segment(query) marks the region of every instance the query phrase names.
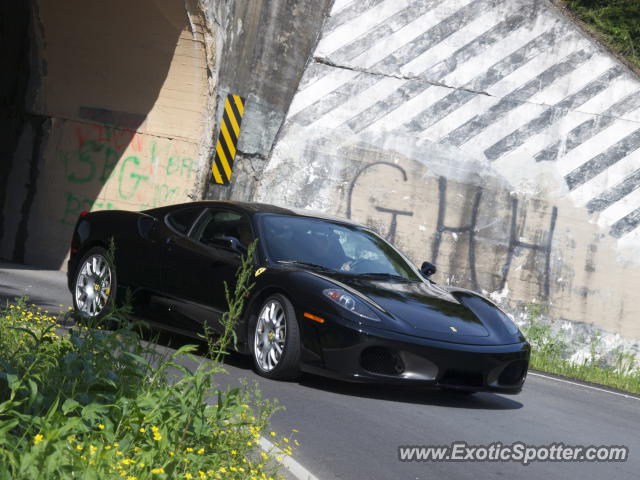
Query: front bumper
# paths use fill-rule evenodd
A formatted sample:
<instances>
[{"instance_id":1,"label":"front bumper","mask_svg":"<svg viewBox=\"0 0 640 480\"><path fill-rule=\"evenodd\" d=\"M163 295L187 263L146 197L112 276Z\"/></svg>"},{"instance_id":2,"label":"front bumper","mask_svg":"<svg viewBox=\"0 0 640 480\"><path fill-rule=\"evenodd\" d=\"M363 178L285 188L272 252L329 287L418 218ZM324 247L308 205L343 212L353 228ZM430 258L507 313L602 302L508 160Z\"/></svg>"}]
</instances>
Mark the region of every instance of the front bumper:
<instances>
[{"instance_id":1,"label":"front bumper","mask_svg":"<svg viewBox=\"0 0 640 480\"><path fill-rule=\"evenodd\" d=\"M370 326L358 328L330 322L317 329L320 339L323 368L316 365L302 365L303 370L345 380L385 383L402 383L470 391L491 391L505 393L520 393L525 380L530 356L530 345L526 342L503 345L471 345L436 341L378 329Z\"/></svg>"}]
</instances>

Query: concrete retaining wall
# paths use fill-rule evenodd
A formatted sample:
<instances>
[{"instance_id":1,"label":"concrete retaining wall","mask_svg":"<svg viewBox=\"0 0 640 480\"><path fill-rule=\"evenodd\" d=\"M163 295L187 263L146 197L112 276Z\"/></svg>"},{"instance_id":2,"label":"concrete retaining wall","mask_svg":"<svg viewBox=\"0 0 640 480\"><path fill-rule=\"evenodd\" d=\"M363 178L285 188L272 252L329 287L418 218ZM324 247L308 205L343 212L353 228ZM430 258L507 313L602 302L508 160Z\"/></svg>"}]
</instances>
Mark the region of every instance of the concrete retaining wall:
<instances>
[{"instance_id":1,"label":"concrete retaining wall","mask_svg":"<svg viewBox=\"0 0 640 480\"><path fill-rule=\"evenodd\" d=\"M207 177L212 123L209 118L216 102L208 76L211 62L205 38L206 26L201 10L189 2L145 0L135 2L115 1L106 6L103 2L39 0L33 3L32 13L30 87L24 107L26 119L15 150L5 161L11 163L4 188L0 193L0 208L3 213L3 233L0 239L0 257L56 268L63 267L73 226L81 211L99 209L141 209L200 198Z\"/></svg>"},{"instance_id":2,"label":"concrete retaining wall","mask_svg":"<svg viewBox=\"0 0 640 480\"><path fill-rule=\"evenodd\" d=\"M200 198L253 200L330 212L371 225L409 254L416 263L430 259L438 264L437 280L486 292L517 316L530 302L548 305L551 318L619 335L637 350L640 331L635 300L640 271L640 81L545 0L322 0L223 2L211 0L142 0L133 4L118 0L106 9L101 2L34 0L32 10L14 7L22 22L31 19L32 35L20 44L31 63L25 67L20 55L6 56L15 75L0 110L4 136L0 184L0 257L55 267L63 266L72 223L82 210L112 208L137 209ZM210 185L211 148L222 112L222 101L229 92L247 99L231 187ZM3 29L10 41L20 39L18 29ZM7 100L25 94L24 109Z\"/></svg>"},{"instance_id":3,"label":"concrete retaining wall","mask_svg":"<svg viewBox=\"0 0 640 480\"><path fill-rule=\"evenodd\" d=\"M640 81L545 0L376 0L357 2L336 0L324 25L322 36L304 73L272 155L258 183L253 199L340 214L371 225L402 248L417 262L435 260L440 270L436 280L484 291L516 313L530 302L549 304L552 318L593 324L632 340L640 338L635 297L639 280L640 202Z\"/></svg>"}]
</instances>

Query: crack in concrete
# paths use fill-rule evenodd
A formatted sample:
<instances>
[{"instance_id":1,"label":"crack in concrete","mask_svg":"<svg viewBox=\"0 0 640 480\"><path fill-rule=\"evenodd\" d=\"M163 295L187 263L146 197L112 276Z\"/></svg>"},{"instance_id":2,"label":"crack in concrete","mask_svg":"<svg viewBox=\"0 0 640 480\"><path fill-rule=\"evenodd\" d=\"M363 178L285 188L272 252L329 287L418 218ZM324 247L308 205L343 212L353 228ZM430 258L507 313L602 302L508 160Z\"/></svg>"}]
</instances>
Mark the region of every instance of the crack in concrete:
<instances>
[{"instance_id":1,"label":"crack in concrete","mask_svg":"<svg viewBox=\"0 0 640 480\"><path fill-rule=\"evenodd\" d=\"M314 56L313 59L314 62L332 67L372 75L403 80L420 80L431 85L445 88L453 90L457 90L486 96L494 98L504 98L504 96L497 96L485 91L476 90L458 86L452 86L441 82L435 81L413 74L400 74L386 73L374 70L346 65L336 63L325 57L318 57ZM550 108L557 108L556 105L540 102L534 102L528 99L521 99L515 98L512 100L527 104ZM595 116L610 117L601 113L585 111L578 108L570 110L573 112ZM640 121L621 116L619 117L612 117L618 120L640 124Z\"/></svg>"},{"instance_id":2,"label":"crack in concrete","mask_svg":"<svg viewBox=\"0 0 640 480\"><path fill-rule=\"evenodd\" d=\"M376 76L380 76L390 78L395 78L401 80L420 80L431 85L446 88L453 90L459 90L492 97L494 96L485 91L471 89L458 86L452 86L441 82L430 80L419 75L411 74L401 74L387 73L369 69L336 63L325 57L318 57L314 56L313 60L317 63L333 67Z\"/></svg>"},{"instance_id":3,"label":"crack in concrete","mask_svg":"<svg viewBox=\"0 0 640 480\"><path fill-rule=\"evenodd\" d=\"M267 160L266 156L260 153L256 152L248 153L237 149L237 155L241 156L244 164L249 166L252 171L252 176L254 181L259 181L261 171L264 169L264 164ZM262 168L254 166L254 160L259 160L264 163L262 163Z\"/></svg>"}]
</instances>

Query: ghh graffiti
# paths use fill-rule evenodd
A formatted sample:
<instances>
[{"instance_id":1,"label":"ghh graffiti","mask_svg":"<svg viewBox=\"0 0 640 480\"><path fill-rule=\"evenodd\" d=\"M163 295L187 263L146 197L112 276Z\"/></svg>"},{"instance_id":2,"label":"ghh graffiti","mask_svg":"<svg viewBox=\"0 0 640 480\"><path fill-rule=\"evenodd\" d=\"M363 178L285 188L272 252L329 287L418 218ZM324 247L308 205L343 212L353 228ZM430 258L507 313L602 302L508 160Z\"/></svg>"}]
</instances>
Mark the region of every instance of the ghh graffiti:
<instances>
[{"instance_id":1,"label":"ghh graffiti","mask_svg":"<svg viewBox=\"0 0 640 480\"><path fill-rule=\"evenodd\" d=\"M436 263L441 250L443 234L445 232L468 236L466 261L469 275L468 287L474 290L492 290L496 286L482 285L478 282L476 253L478 246L477 234L479 230L478 221L482 208L488 208L488 202L483 203L484 188L478 186L470 199L471 210L467 222L461 225L451 225L446 223L448 181L441 175L438 179L438 200L436 221L431 234L427 233L423 243L430 246L431 261ZM547 300L550 295L551 261L554 234L558 212L557 207L553 206L549 217L549 225L543 236L547 239L538 245L520 239L522 224L518 220L524 220L526 213L522 208L518 198L507 192L510 209L510 215L505 259L499 270L498 290L502 290L506 285L511 269L514 257L524 250L529 250L535 252L543 257L542 268L538 269L540 280L540 295ZM379 161L364 166L356 174L350 184L347 195L346 216L351 219L353 214L353 201L358 179L369 169L378 166L398 170L404 183L408 181L408 176L404 168L394 163ZM371 208L377 212L389 214L386 232L381 232L387 240L393 243L402 232L398 232L398 216L412 217L415 211L404 209L390 208L372 204Z\"/></svg>"}]
</instances>

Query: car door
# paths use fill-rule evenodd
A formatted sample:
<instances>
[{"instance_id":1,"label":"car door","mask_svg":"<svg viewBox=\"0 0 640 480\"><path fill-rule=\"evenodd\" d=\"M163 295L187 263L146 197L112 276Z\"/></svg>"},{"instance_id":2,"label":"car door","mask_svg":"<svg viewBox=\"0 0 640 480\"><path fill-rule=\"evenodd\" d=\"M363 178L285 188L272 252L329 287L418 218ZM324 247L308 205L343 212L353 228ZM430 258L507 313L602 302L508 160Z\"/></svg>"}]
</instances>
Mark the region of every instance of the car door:
<instances>
[{"instance_id":1,"label":"car door","mask_svg":"<svg viewBox=\"0 0 640 480\"><path fill-rule=\"evenodd\" d=\"M148 281L155 287L150 289L143 301L137 302L136 314L151 321L167 324L169 327L173 323L172 310L176 297L176 283L166 282L166 271L174 263L173 256L173 244L188 239L188 234L197 219L204 211L204 206L186 206L163 214L155 223L151 232L155 247L144 253L148 256L153 256L153 263L161 267L148 270L145 274L153 278Z\"/></svg>"},{"instance_id":2,"label":"car door","mask_svg":"<svg viewBox=\"0 0 640 480\"><path fill-rule=\"evenodd\" d=\"M216 208L208 208L198 219L187 237L177 237L172 241L171 250L165 270L165 282L173 292L175 301L172 310L172 315L176 323L176 327L193 332L200 331L204 322L219 332L221 315L227 310L224 282L233 290L235 283L235 274L241 262L241 252L252 239L252 231L248 218L241 213L230 209Z\"/></svg>"}]
</instances>

